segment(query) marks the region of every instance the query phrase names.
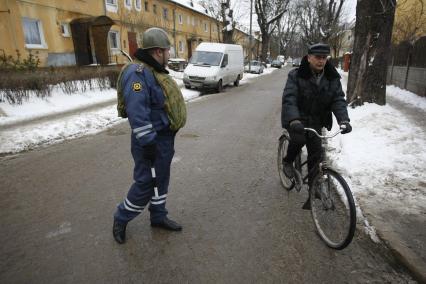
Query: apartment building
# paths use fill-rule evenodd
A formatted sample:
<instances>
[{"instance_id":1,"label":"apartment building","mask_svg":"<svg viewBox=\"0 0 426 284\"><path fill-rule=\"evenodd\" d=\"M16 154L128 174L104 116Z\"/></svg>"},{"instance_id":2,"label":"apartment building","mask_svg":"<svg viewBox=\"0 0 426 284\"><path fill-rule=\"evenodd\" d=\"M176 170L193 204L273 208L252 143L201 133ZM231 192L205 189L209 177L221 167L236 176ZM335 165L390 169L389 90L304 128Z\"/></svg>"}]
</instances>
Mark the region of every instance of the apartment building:
<instances>
[{"instance_id":1,"label":"apartment building","mask_svg":"<svg viewBox=\"0 0 426 284\"><path fill-rule=\"evenodd\" d=\"M0 4L0 32L2 36L0 43L0 55L11 55L16 57L18 52L24 59L29 52L39 57L42 66L84 65L97 64L123 63L128 60L121 54L120 49L132 54L142 43L142 35L145 30L151 27L161 27L168 33L172 46L172 56L187 59L191 57L193 51L201 41L220 42L221 37L222 24L208 14L206 10L195 2L190 0L66 0L62 1L46 0L2 0Z\"/></svg>"}]
</instances>

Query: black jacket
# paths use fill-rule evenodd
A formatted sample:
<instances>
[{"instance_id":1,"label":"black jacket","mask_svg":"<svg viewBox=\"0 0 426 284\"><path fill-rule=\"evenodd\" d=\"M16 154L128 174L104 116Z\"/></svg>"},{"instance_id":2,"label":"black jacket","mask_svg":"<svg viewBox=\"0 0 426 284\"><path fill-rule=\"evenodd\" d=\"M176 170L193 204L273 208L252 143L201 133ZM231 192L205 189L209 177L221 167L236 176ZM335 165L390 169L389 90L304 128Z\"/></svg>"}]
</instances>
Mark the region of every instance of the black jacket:
<instances>
[{"instance_id":1,"label":"black jacket","mask_svg":"<svg viewBox=\"0 0 426 284\"><path fill-rule=\"evenodd\" d=\"M315 79L312 73L306 56L302 59L301 66L297 69L290 71L283 94L282 105L282 112L281 119L283 128L288 128L291 121L296 120L300 120L307 127L318 129L325 126L329 131L332 126L332 111L336 117L338 122L349 121L347 110L347 105L340 81L340 76L331 63L327 62L324 69L324 74L319 84L315 84Z\"/></svg>"}]
</instances>

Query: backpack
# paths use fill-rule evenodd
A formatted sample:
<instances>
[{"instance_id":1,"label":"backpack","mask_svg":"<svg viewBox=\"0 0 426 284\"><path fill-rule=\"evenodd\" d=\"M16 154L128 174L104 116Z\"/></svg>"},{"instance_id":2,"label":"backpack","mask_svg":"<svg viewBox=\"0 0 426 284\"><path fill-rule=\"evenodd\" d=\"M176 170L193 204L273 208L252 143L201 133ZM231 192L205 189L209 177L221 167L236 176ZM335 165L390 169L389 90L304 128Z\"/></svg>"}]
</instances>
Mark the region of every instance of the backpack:
<instances>
[{"instance_id":1,"label":"backpack","mask_svg":"<svg viewBox=\"0 0 426 284\"><path fill-rule=\"evenodd\" d=\"M132 63L125 64L122 68L118 77L116 86L117 90L117 105L118 117L126 118L128 117L127 115L124 97L123 91L122 80L122 76L127 69L128 67L132 65Z\"/></svg>"}]
</instances>

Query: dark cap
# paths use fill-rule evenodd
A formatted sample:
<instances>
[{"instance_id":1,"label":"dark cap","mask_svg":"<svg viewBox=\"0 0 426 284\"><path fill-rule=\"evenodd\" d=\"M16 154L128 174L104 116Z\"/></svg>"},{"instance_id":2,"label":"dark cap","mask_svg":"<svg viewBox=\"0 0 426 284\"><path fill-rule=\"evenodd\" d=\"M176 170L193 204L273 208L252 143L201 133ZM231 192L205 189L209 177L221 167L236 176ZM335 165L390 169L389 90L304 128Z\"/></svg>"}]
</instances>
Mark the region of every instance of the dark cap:
<instances>
[{"instance_id":1,"label":"dark cap","mask_svg":"<svg viewBox=\"0 0 426 284\"><path fill-rule=\"evenodd\" d=\"M329 55L330 53L330 46L327 44L321 43L317 43L310 46L309 46L308 50L308 54L315 55Z\"/></svg>"}]
</instances>

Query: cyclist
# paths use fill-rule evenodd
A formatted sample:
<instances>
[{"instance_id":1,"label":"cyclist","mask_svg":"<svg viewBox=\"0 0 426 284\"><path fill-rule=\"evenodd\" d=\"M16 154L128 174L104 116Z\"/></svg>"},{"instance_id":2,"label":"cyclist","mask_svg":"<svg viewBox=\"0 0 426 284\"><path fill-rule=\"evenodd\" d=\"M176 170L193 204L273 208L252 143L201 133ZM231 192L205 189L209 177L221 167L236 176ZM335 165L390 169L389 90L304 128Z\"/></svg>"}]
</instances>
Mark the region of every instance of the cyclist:
<instances>
[{"instance_id":1,"label":"cyclist","mask_svg":"<svg viewBox=\"0 0 426 284\"><path fill-rule=\"evenodd\" d=\"M290 178L294 178L294 170L293 163L296 157L306 143L308 154L308 168L310 173L308 176L308 185L311 186L312 180L316 173L310 170L320 161L322 150L321 139L316 136L312 133L303 131L305 127L312 128L321 134L321 128L326 127L329 131L332 126L332 111L342 129L342 134L349 133L352 129L347 110L347 105L340 81L340 76L337 71L327 59L330 53L330 49L329 45L321 43L312 44L308 49L308 54L302 59L300 67L289 72L287 81L283 92L282 105L282 113L281 117L282 127L288 130L290 137L290 142L288 146L287 154L283 161L283 166L284 174ZM309 198L304 205L302 209L310 209Z\"/></svg>"}]
</instances>

